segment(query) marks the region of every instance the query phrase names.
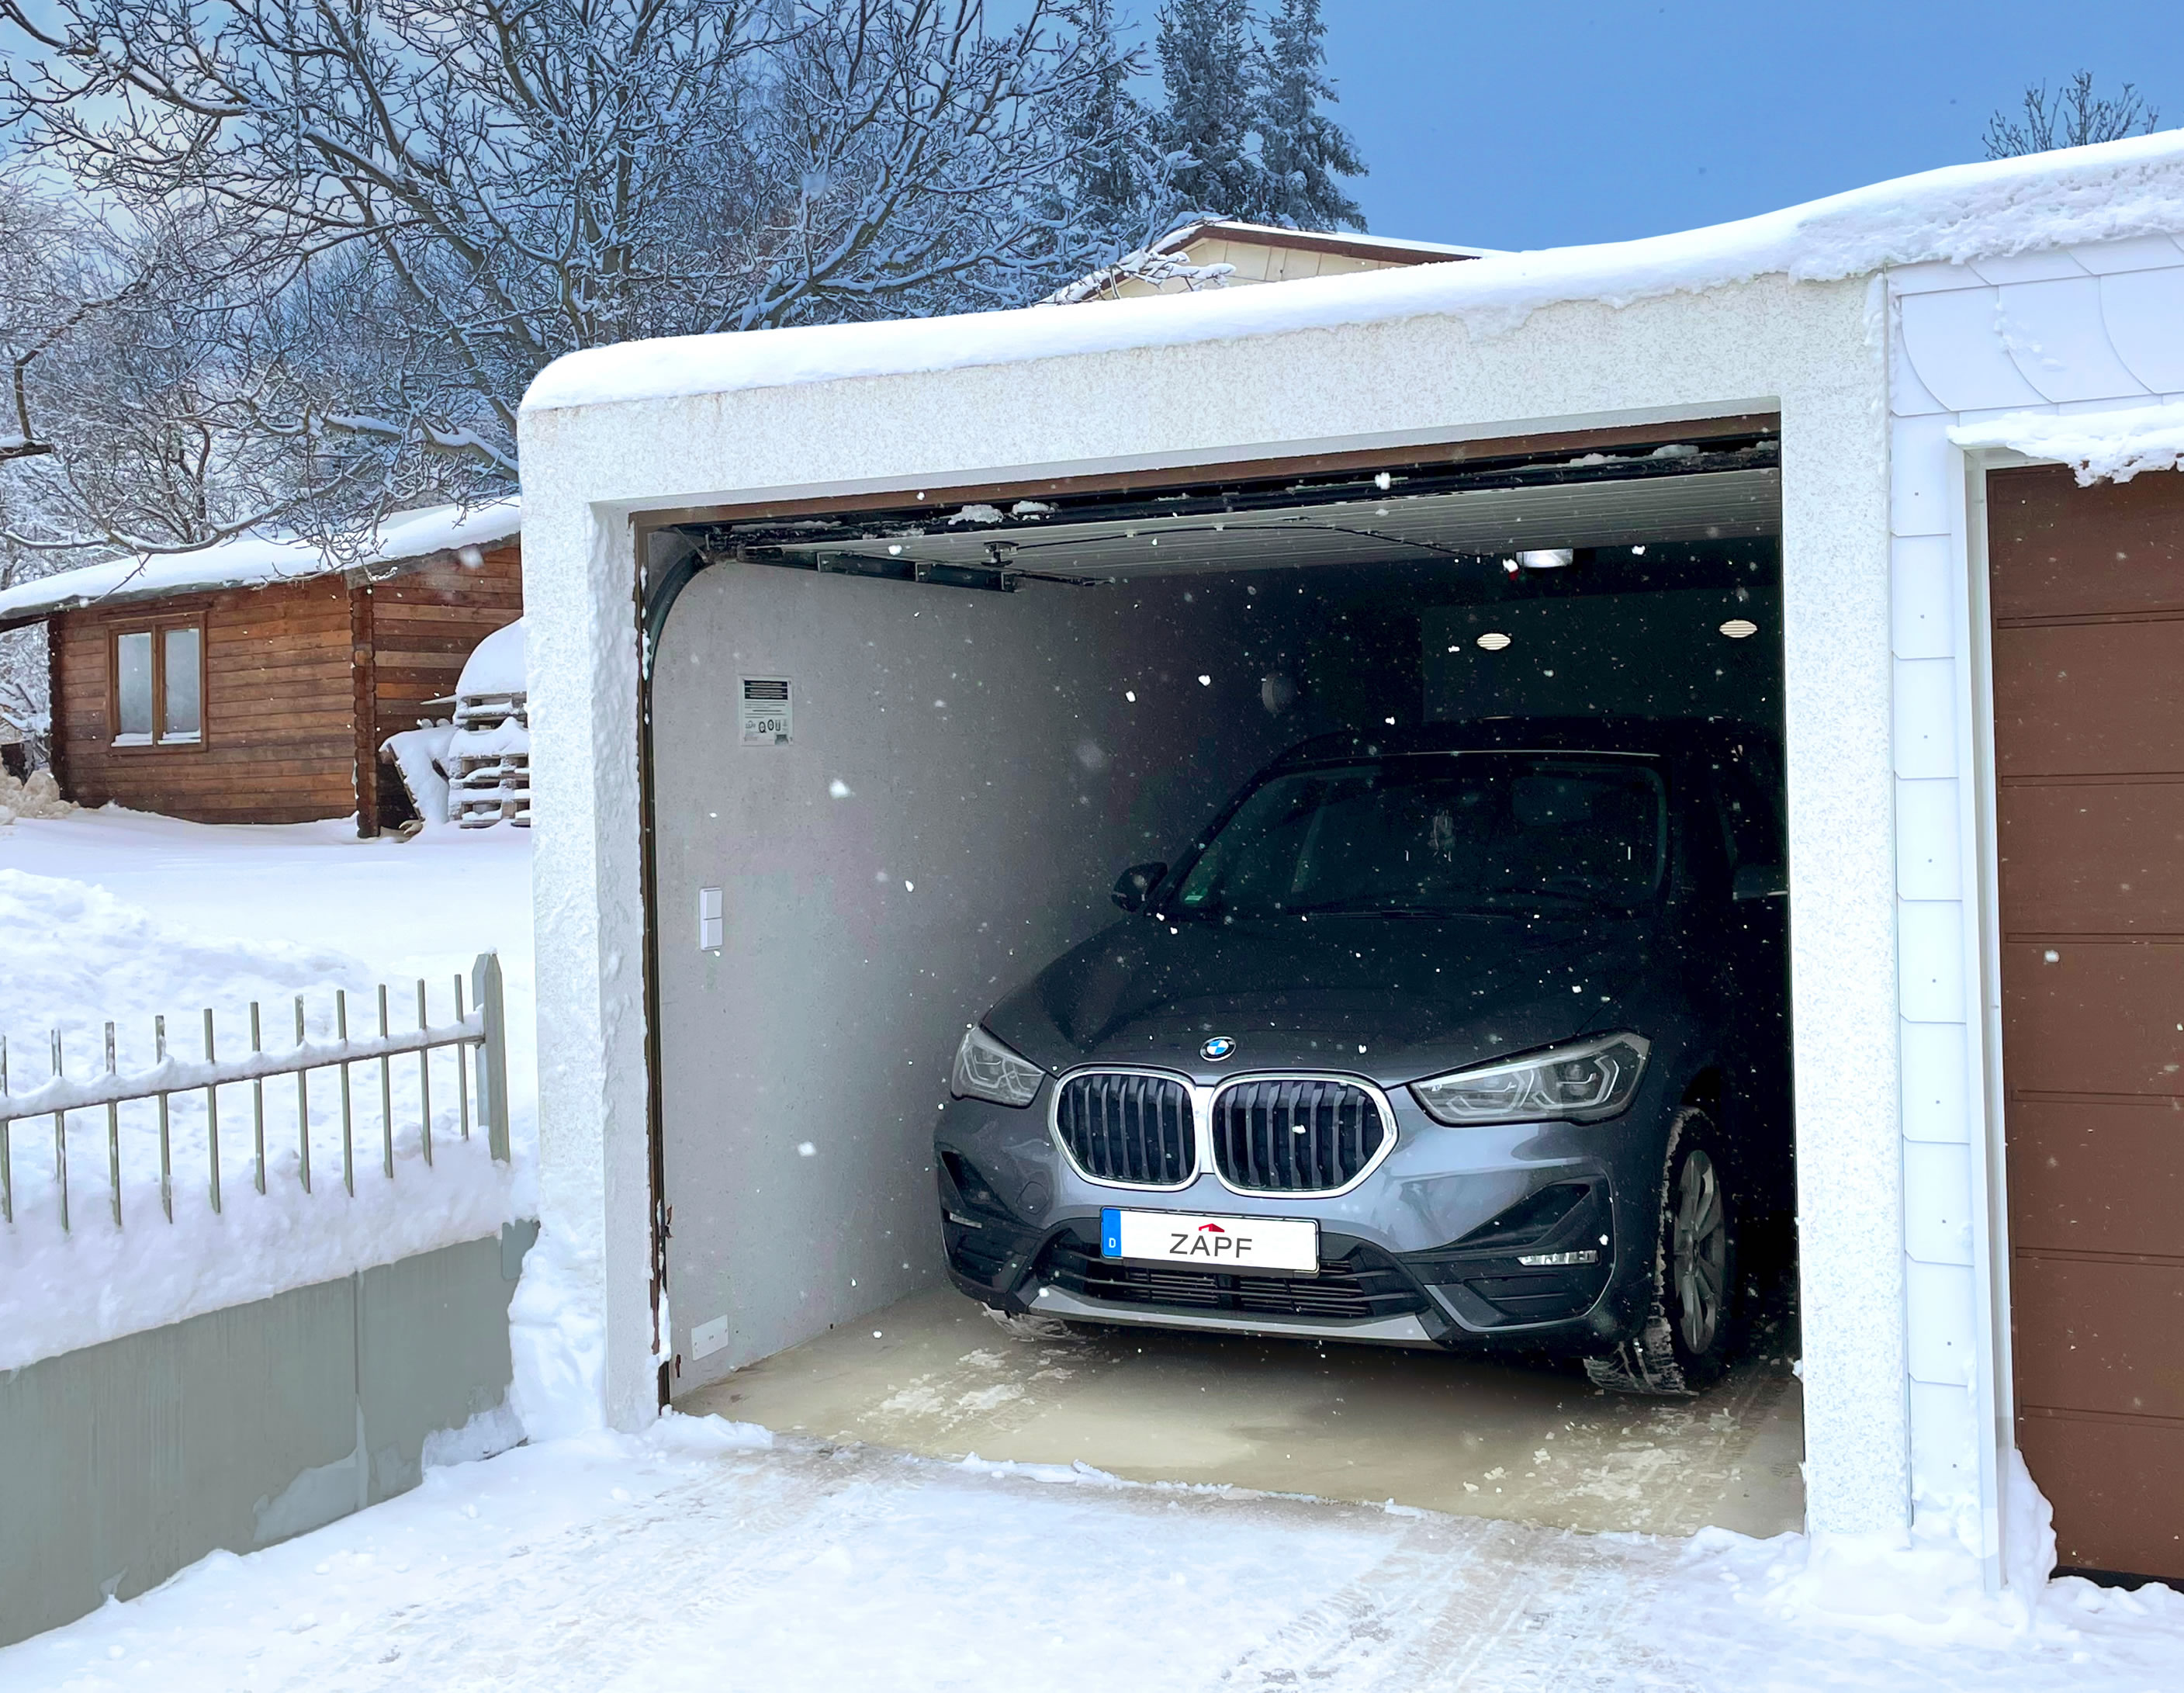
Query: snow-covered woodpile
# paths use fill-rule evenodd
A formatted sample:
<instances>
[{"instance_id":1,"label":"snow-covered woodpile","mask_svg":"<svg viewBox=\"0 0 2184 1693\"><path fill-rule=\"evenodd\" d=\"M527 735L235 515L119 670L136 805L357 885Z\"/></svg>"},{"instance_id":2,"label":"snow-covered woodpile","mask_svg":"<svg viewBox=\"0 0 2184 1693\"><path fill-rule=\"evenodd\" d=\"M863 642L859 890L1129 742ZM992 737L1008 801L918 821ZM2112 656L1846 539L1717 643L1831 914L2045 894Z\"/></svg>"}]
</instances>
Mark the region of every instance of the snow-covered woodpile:
<instances>
[{"instance_id":1,"label":"snow-covered woodpile","mask_svg":"<svg viewBox=\"0 0 2184 1693\"><path fill-rule=\"evenodd\" d=\"M489 635L472 653L460 677L453 730L445 751L448 819L464 828L485 827L505 821L523 827L530 825L529 749L523 622L520 620Z\"/></svg>"}]
</instances>

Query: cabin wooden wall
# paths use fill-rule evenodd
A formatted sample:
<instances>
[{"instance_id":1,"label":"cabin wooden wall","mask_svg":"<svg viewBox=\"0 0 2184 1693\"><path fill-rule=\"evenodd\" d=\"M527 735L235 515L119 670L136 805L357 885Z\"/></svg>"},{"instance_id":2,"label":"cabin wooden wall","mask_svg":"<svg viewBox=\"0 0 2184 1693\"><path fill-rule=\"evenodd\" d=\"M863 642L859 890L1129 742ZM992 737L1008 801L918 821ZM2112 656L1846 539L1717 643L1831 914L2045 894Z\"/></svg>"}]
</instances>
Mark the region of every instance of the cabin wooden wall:
<instances>
[{"instance_id":1,"label":"cabin wooden wall","mask_svg":"<svg viewBox=\"0 0 2184 1693\"><path fill-rule=\"evenodd\" d=\"M363 815L389 828L411 814L398 779L377 757L377 748L392 734L454 715L451 705L426 704L454 695L464 661L483 637L522 616L521 544L514 540L483 549L482 563L470 567L451 560L357 589L357 627L361 638L356 674L358 767L366 781Z\"/></svg>"},{"instance_id":2,"label":"cabin wooden wall","mask_svg":"<svg viewBox=\"0 0 2184 1693\"><path fill-rule=\"evenodd\" d=\"M345 816L354 812L354 716L351 696L349 590L338 576L60 614L52 622L56 764L68 795L87 806L114 802L131 809L211 822L288 822ZM147 621L202 612L205 619L206 689L203 741L196 746L115 748L110 693L111 634Z\"/></svg>"},{"instance_id":3,"label":"cabin wooden wall","mask_svg":"<svg viewBox=\"0 0 2184 1693\"><path fill-rule=\"evenodd\" d=\"M398 778L379 760L378 747L390 734L452 715L452 707L426 703L454 695L463 663L480 639L522 615L520 543L513 540L486 549L476 567L448 560L374 582L334 575L303 582L58 614L51 622L55 771L69 796L88 806L109 804L203 821L276 823L360 816L369 833L410 815ZM110 693L111 635L116 630L198 613L205 617L207 671L203 743L190 747L114 747Z\"/></svg>"}]
</instances>

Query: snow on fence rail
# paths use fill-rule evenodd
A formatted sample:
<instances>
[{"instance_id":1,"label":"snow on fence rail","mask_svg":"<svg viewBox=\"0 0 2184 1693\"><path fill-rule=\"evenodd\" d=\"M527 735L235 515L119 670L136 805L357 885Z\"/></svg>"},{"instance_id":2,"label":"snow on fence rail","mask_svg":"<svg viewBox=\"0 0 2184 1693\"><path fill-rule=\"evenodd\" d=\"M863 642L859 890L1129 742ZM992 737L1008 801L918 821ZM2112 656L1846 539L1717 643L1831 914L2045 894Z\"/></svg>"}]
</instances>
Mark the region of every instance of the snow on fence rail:
<instances>
[{"instance_id":1,"label":"snow on fence rail","mask_svg":"<svg viewBox=\"0 0 2184 1693\"><path fill-rule=\"evenodd\" d=\"M463 1056L475 1050L476 1111L495 1162L510 1161L503 978L497 954L480 954L471 973L475 1005L465 1011L462 976L454 977L454 1023L430 1024L426 982L415 982L415 1027L402 1032L391 1028L387 986L377 986L376 1033L350 1035L347 990L335 990L335 1039L314 1042L306 1037L304 995L294 999L294 1044L273 1051L264 1050L260 1005L250 1003L248 1054L220 1059L214 1011L202 1011L202 1059L188 1061L169 1052L165 1017L155 1018L155 1065L129 1075L117 1072L115 1023L104 1024L105 1072L87 1080L65 1075L61 1033L50 1033L48 1080L23 1092L12 1091L7 1038L0 1034L0 1222L17 1220L11 1140L16 1122L50 1115L53 1119L54 1188L62 1230L70 1228L67 1118L71 1112L104 1107L108 1180L113 1226L124 1222L120 1106L140 1100L157 1103L160 1200L168 1222L175 1217L169 1105L176 1094L203 1092L206 1115L209 1197L214 1212L223 1206L218 1124L220 1088L250 1083L255 1189L266 1192L265 1080L293 1075L298 1171L304 1192L312 1189L310 1076L315 1070L337 1072L343 1183L350 1196L356 1192L356 1112L351 1067L376 1061L382 1172L394 1178L396 1133L393 1062L398 1055L416 1055L420 1100L417 1127L424 1162L432 1164L431 1053L454 1048L461 1137L471 1135L471 1081Z\"/></svg>"}]
</instances>

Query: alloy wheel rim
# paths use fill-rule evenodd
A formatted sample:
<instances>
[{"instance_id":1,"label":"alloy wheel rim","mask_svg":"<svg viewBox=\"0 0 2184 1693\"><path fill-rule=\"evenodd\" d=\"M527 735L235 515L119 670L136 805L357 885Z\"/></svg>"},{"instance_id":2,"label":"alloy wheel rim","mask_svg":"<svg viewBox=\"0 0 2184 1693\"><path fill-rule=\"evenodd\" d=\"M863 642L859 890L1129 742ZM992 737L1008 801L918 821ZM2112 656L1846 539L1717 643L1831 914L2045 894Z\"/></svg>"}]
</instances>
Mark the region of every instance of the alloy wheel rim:
<instances>
[{"instance_id":1,"label":"alloy wheel rim","mask_svg":"<svg viewBox=\"0 0 2184 1693\"><path fill-rule=\"evenodd\" d=\"M1696 1356L1708 1351L1719 1329L1726 1291L1727 1221L1717 1171L1705 1150L1695 1149L1685 1156L1679 1177L1673 1230L1672 1272L1678 1306L1678 1325L1686 1349Z\"/></svg>"}]
</instances>

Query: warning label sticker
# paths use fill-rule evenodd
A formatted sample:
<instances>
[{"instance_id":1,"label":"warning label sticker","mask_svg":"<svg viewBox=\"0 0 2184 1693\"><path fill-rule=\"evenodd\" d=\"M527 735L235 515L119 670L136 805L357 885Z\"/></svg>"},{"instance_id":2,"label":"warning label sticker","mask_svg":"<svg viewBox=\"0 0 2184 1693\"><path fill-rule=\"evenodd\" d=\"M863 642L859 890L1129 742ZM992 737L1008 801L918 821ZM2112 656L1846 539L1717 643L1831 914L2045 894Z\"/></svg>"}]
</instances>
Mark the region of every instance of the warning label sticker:
<instances>
[{"instance_id":1,"label":"warning label sticker","mask_svg":"<svg viewBox=\"0 0 2184 1693\"><path fill-rule=\"evenodd\" d=\"M784 678L744 677L741 683L740 718L740 742L745 745L782 745L789 743L792 738L791 682Z\"/></svg>"}]
</instances>

